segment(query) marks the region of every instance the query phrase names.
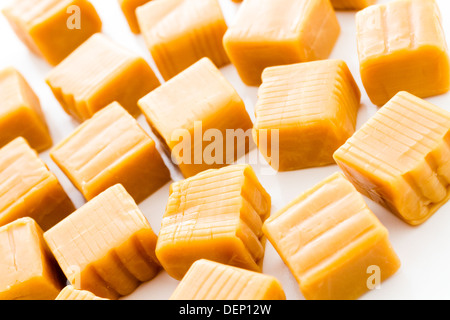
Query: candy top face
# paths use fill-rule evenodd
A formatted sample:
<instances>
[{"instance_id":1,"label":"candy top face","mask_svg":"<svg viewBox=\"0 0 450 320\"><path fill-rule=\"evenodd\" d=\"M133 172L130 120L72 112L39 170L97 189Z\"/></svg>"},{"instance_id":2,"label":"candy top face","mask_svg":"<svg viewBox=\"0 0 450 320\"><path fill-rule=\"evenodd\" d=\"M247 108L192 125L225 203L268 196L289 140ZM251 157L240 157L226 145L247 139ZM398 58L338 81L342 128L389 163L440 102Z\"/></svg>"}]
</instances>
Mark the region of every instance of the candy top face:
<instances>
[{"instance_id":1,"label":"candy top face","mask_svg":"<svg viewBox=\"0 0 450 320\"><path fill-rule=\"evenodd\" d=\"M84 186L97 176L101 172L111 166L115 166L120 157L124 157L129 152L147 144L154 145L154 142L138 124L136 120L129 114L117 103L113 103L101 110L92 118L86 121L77 128L74 132L52 149L51 155L64 169L74 183L80 190L84 190Z\"/></svg>"},{"instance_id":2,"label":"candy top face","mask_svg":"<svg viewBox=\"0 0 450 320\"><path fill-rule=\"evenodd\" d=\"M30 27L43 22L57 12L62 10L72 3L74 0L25 0L27 1L21 0L23 1L15 1L13 6L9 6L7 10L9 14L20 18L22 22L29 27Z\"/></svg>"},{"instance_id":3,"label":"candy top face","mask_svg":"<svg viewBox=\"0 0 450 320\"><path fill-rule=\"evenodd\" d=\"M384 4L374 5L360 11L356 14L357 34L357 43L360 62L363 64L368 60L375 59L380 56L391 54L404 50L417 50L424 49L428 47L435 47L440 48L446 51L447 47L441 21L441 17L439 9L434 0L398 0Z\"/></svg>"},{"instance_id":4,"label":"candy top face","mask_svg":"<svg viewBox=\"0 0 450 320\"><path fill-rule=\"evenodd\" d=\"M374 172L390 179L394 179L416 168L417 164L422 162L424 158L439 146L444 138L449 135L450 127L450 113L424 100L418 98L406 92L400 92L385 105L346 142L341 148L336 151L335 156L339 159L347 153L352 154L360 150L364 152L365 158L357 162L362 167L372 167Z\"/></svg>"},{"instance_id":5,"label":"candy top face","mask_svg":"<svg viewBox=\"0 0 450 320\"><path fill-rule=\"evenodd\" d=\"M137 9L138 14L142 16L140 20L142 30L146 31L144 36L149 46L166 42L185 32L187 26L193 29L202 28L211 21L223 19L223 15L217 0L166 0L162 2L154 1ZM209 14L204 14L207 9Z\"/></svg>"},{"instance_id":6,"label":"candy top face","mask_svg":"<svg viewBox=\"0 0 450 320\"><path fill-rule=\"evenodd\" d=\"M117 101L131 114L136 117L141 113L137 105L138 99L160 85L159 81L150 66L142 57L125 47L113 41L102 33L96 33L88 39L52 70L45 79L55 96L66 112L80 122L84 121L90 118L98 111L110 103Z\"/></svg>"},{"instance_id":7,"label":"candy top face","mask_svg":"<svg viewBox=\"0 0 450 320\"><path fill-rule=\"evenodd\" d=\"M79 290L75 288L75 287L71 285L66 285L61 291L55 299L56 300L107 300L109 299L101 298L86 290Z\"/></svg>"},{"instance_id":8,"label":"candy top face","mask_svg":"<svg viewBox=\"0 0 450 320\"><path fill-rule=\"evenodd\" d=\"M91 263L105 256L113 249L119 247L128 240L136 233L144 229L151 230L149 223L145 218L132 198L121 185L115 185L102 193L81 207L65 219L46 232L44 236L55 256L61 265L62 269L66 271L71 270L71 266L77 266L82 270Z\"/></svg>"},{"instance_id":9,"label":"candy top face","mask_svg":"<svg viewBox=\"0 0 450 320\"><path fill-rule=\"evenodd\" d=\"M222 264L212 261L204 259L200 259L193 263L193 264L172 295L170 300L283 300L286 298L282 287L278 280L272 276Z\"/></svg>"},{"instance_id":10,"label":"candy top face","mask_svg":"<svg viewBox=\"0 0 450 320\"><path fill-rule=\"evenodd\" d=\"M233 22L229 27L226 37L234 38L238 38L242 41L275 41L280 40L285 41L289 39L296 41L301 33L307 30L307 24L308 20L303 17L308 15L314 5L314 1L282 0L275 1L269 0L252 0L248 1L244 1ZM249 19L253 16L257 17L257 19Z\"/></svg>"},{"instance_id":11,"label":"candy top face","mask_svg":"<svg viewBox=\"0 0 450 320\"><path fill-rule=\"evenodd\" d=\"M141 57L123 47L118 45L102 34L98 33L92 36L49 73L46 81L54 87L63 87L65 91L70 92L77 100L88 100L90 96L96 93L101 86L105 85L107 79L113 77L115 73L120 73L123 68L125 68Z\"/></svg>"}]
</instances>

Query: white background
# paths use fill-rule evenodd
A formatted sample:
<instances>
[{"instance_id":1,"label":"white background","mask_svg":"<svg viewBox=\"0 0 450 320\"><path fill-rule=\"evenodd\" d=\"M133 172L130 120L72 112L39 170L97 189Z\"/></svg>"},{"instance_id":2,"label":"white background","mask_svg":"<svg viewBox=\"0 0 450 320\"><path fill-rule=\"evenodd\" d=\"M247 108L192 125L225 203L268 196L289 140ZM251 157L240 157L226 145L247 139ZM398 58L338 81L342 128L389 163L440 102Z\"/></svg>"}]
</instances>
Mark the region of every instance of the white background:
<instances>
[{"instance_id":1,"label":"white background","mask_svg":"<svg viewBox=\"0 0 450 320\"><path fill-rule=\"evenodd\" d=\"M416 227L411 227L380 206L366 199L369 206L389 230L391 242L401 261L402 265L398 272L382 284L380 288L370 291L360 299L450 299L450 203L444 206L424 224ZM39 97L55 144L66 136L78 125L60 107L44 80L51 68L45 61L29 52L25 46L19 41L2 15L0 15L0 68L11 65L17 68L26 78ZM339 170L336 165L277 174L267 166L256 150L250 152L250 160L262 184L272 196L273 205L272 212L276 212L300 194L331 174ZM354 12L337 12L342 31L330 58L337 58L346 61L362 92L362 98L358 118L358 128L378 110L368 98L361 83L356 49ZM100 15L103 22L103 32L119 43L141 54L153 68L155 66L141 36L132 35L116 0L92 0ZM269 242L267 241L263 272L277 277L281 282L286 293L287 299L304 299L296 282ZM168 299L178 283L163 271L155 279L143 284L133 293L123 299ZM142 203L140 207L157 234L168 196L169 183ZM245 102L250 116L254 118L254 106L257 100L257 87L246 87L239 78L233 65L220 69L235 87ZM47 152L39 154L51 169L55 173L77 207L84 203L83 197L50 159ZM450 35L450 0L438 0L442 15L444 28L448 39ZM230 0L220 0L227 22L231 23L239 6ZM450 93L443 95L426 99L450 111ZM150 133L150 129L141 115L138 120L146 131ZM11 1L0 0L0 8ZM173 180L180 179L179 175L174 171ZM389 1L378 0L379 4Z\"/></svg>"}]
</instances>

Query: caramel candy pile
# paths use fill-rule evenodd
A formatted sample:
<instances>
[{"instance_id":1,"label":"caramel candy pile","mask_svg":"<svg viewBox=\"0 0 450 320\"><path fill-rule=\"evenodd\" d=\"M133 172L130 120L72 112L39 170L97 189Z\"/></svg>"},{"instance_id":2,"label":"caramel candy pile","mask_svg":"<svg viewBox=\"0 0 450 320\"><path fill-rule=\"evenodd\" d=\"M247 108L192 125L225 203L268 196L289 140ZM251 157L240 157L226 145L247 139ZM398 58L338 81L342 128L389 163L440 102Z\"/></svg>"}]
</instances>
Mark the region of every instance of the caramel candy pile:
<instances>
[{"instance_id":1,"label":"caramel candy pile","mask_svg":"<svg viewBox=\"0 0 450 320\"><path fill-rule=\"evenodd\" d=\"M403 253L397 246L399 234L378 216L377 206L404 228L402 235L432 219L450 198L450 111L431 97L446 94L450 88L450 63L440 10L436 0L128 0L104 1L120 15L111 15L116 28L130 39L128 43L106 28L108 15L98 15L94 0L14 0L2 9L5 22L30 61L19 66L4 60L0 80L0 300L124 300L145 283L167 289L159 276L164 273L175 285L167 300L287 300L291 289L308 300L351 300L363 298L374 286L396 279ZM344 58L339 52L346 40L355 44L355 52L347 50ZM344 19L353 18L354 32L340 26ZM235 9L234 16L225 15L224 4ZM323 173L320 179L312 179L311 172ZM390 286L382 287L379 292L385 295ZM296 188L303 183L309 186L297 192ZM251 162L256 154L262 163ZM373 283L372 270L379 276Z\"/></svg>"}]
</instances>

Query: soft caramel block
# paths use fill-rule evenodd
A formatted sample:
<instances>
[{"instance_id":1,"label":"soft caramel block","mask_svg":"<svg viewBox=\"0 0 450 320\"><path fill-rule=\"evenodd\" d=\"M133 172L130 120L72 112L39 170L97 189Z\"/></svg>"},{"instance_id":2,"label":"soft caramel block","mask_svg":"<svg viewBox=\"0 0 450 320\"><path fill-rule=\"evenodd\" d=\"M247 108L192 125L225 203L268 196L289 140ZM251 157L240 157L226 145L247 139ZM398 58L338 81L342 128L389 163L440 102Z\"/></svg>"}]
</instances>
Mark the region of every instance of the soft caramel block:
<instances>
[{"instance_id":1,"label":"soft caramel block","mask_svg":"<svg viewBox=\"0 0 450 320\"><path fill-rule=\"evenodd\" d=\"M169 199L163 216L156 249L156 254L161 264L171 277L181 279L196 260L201 259L206 259L255 271L261 271L265 248L265 239L262 234L261 225L270 214L271 198L259 182L251 166L247 165L233 165L220 169L211 169L184 180L176 182L171 185Z\"/></svg>"},{"instance_id":2,"label":"soft caramel block","mask_svg":"<svg viewBox=\"0 0 450 320\"><path fill-rule=\"evenodd\" d=\"M50 156L88 201L108 188L118 183L122 184L138 203L142 201L170 180L170 173L156 147L155 143L134 118L121 107L118 103L114 102L98 112L90 119L86 121L50 151Z\"/></svg>"},{"instance_id":3,"label":"soft caramel block","mask_svg":"<svg viewBox=\"0 0 450 320\"><path fill-rule=\"evenodd\" d=\"M137 18L136 11L137 8L152 0L118 0L122 11L128 23L130 28L133 33L138 34L140 33L140 29Z\"/></svg>"},{"instance_id":4,"label":"soft caramel block","mask_svg":"<svg viewBox=\"0 0 450 320\"><path fill-rule=\"evenodd\" d=\"M163 78L168 80L200 59L206 57L210 59L219 67L229 64L229 60L222 43L222 39L227 29L224 17L218 0L166 0L164 1L152 1L140 7L136 11L140 28L147 46Z\"/></svg>"},{"instance_id":5,"label":"soft caramel block","mask_svg":"<svg viewBox=\"0 0 450 320\"><path fill-rule=\"evenodd\" d=\"M43 238L43 231L32 218L27 217L18 219L6 225L0 227L0 254L1 258L0 269L0 300L53 300L59 293L65 284L65 278Z\"/></svg>"},{"instance_id":6,"label":"soft caramel block","mask_svg":"<svg viewBox=\"0 0 450 320\"><path fill-rule=\"evenodd\" d=\"M406 92L399 92L370 119L342 146L337 150L334 156L337 163L361 193L389 209L409 224L416 225L421 224L440 208L450 197L450 116L449 112Z\"/></svg>"},{"instance_id":7,"label":"soft caramel block","mask_svg":"<svg viewBox=\"0 0 450 320\"><path fill-rule=\"evenodd\" d=\"M71 285L68 285L63 288L55 299L56 300L97 300L95 301L102 300L107 300L109 299L101 298L88 291L84 290L79 290L75 288L75 287Z\"/></svg>"},{"instance_id":8,"label":"soft caramel block","mask_svg":"<svg viewBox=\"0 0 450 320\"><path fill-rule=\"evenodd\" d=\"M297 63L328 58L340 33L340 26L333 8L328 0L246 0L241 5L233 22L229 27L223 39L225 49L231 61L236 68L243 82L248 85L257 86L261 84L261 74L266 67Z\"/></svg>"},{"instance_id":9,"label":"soft caramel block","mask_svg":"<svg viewBox=\"0 0 450 320\"><path fill-rule=\"evenodd\" d=\"M262 76L263 82L258 91L258 100L255 107L256 120L253 130L254 140L262 154L273 168L280 171L295 170L310 167L322 166L334 163L333 154L355 131L357 115L360 103L360 92L352 75L345 62L341 60L323 60L282 66L270 67L265 69Z\"/></svg>"},{"instance_id":10,"label":"soft caramel block","mask_svg":"<svg viewBox=\"0 0 450 320\"><path fill-rule=\"evenodd\" d=\"M250 148L252 121L245 108L245 104L236 91L209 58L202 59L142 98L138 103L153 131L162 141L173 161L180 169L184 177L190 177L206 169L222 167L233 162L248 152Z\"/></svg>"},{"instance_id":11,"label":"soft caramel block","mask_svg":"<svg viewBox=\"0 0 450 320\"><path fill-rule=\"evenodd\" d=\"M376 0L331 0L331 3L336 10L360 10L365 8L376 3L378 1Z\"/></svg>"},{"instance_id":12,"label":"soft caramel block","mask_svg":"<svg viewBox=\"0 0 450 320\"><path fill-rule=\"evenodd\" d=\"M235 267L230 266L204 259L201 259L194 262L171 296L169 300L286 300L285 294L280 282L272 276Z\"/></svg>"},{"instance_id":13,"label":"soft caramel block","mask_svg":"<svg viewBox=\"0 0 450 320\"><path fill-rule=\"evenodd\" d=\"M378 106L382 106L399 91L406 91L419 97L423 98L444 93L450 89L450 68L448 52L438 6L434 0L397 0L369 7L357 13L356 17L357 29L357 42L362 82L371 101Z\"/></svg>"},{"instance_id":14,"label":"soft caramel block","mask_svg":"<svg viewBox=\"0 0 450 320\"><path fill-rule=\"evenodd\" d=\"M67 113L81 122L91 117L98 111L107 105L115 101L119 102L131 115L136 116L141 113L137 105L137 100L159 85L159 81L150 66L142 57L114 42L106 36L98 33L92 36L65 59L48 74L46 81L56 98Z\"/></svg>"},{"instance_id":15,"label":"soft caramel block","mask_svg":"<svg viewBox=\"0 0 450 320\"><path fill-rule=\"evenodd\" d=\"M39 157L35 150L33 150L23 138L20 137L15 139L0 149L0 225L4 225L19 218L26 217L31 217L39 224L42 229L46 230L75 210L74 206L56 177Z\"/></svg>"},{"instance_id":16,"label":"soft caramel block","mask_svg":"<svg viewBox=\"0 0 450 320\"><path fill-rule=\"evenodd\" d=\"M356 299L369 290L374 288L397 271L400 266L400 262L390 243L387 230L370 210L364 201L362 196L346 178L340 173L335 173L298 197L285 207L267 219L263 226L264 233L267 237L288 267L298 283L301 291L305 298L311 300L345 300Z\"/></svg>"},{"instance_id":17,"label":"soft caramel block","mask_svg":"<svg viewBox=\"0 0 450 320\"><path fill-rule=\"evenodd\" d=\"M99 16L96 11L95 7L87 0L14 0L10 5L3 10L5 16L20 39L32 52L43 58L52 65L58 64L74 50L93 34L101 31L102 27L102 23Z\"/></svg>"},{"instance_id":18,"label":"soft caramel block","mask_svg":"<svg viewBox=\"0 0 450 320\"><path fill-rule=\"evenodd\" d=\"M9 67L0 71L0 147L18 137L24 137L33 148L39 152L46 150L52 146L52 138L48 129L45 117L42 111L40 101L35 93L21 73L13 67Z\"/></svg>"},{"instance_id":19,"label":"soft caramel block","mask_svg":"<svg viewBox=\"0 0 450 320\"><path fill-rule=\"evenodd\" d=\"M151 280L159 271L160 267L155 255L155 246L157 238L150 225L133 199L119 183L103 192L49 230L44 233L44 237L67 278L76 289L89 291L102 298L115 299L133 292L142 282Z\"/></svg>"}]
</instances>

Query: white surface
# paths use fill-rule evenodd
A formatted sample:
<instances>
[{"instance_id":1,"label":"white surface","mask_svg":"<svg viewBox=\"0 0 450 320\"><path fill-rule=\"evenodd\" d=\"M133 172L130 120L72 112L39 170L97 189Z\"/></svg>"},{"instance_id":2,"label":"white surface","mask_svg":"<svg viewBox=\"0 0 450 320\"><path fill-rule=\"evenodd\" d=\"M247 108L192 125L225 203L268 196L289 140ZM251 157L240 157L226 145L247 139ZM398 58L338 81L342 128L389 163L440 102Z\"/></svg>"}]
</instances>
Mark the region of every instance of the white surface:
<instances>
[{"instance_id":1,"label":"white surface","mask_svg":"<svg viewBox=\"0 0 450 320\"><path fill-rule=\"evenodd\" d=\"M409 226L375 203L366 199L369 206L389 231L392 244L402 262L400 270L378 288L369 292L360 299L450 299L450 231L450 203L444 206L425 223L417 227ZM53 96L44 79L51 68L45 61L31 54L15 35L2 15L0 15L0 68L10 65L14 66L22 72L39 97L55 143L57 143L76 127L77 123L67 116ZM257 151L253 149L249 158L261 182L271 195L273 203L272 212L276 212L297 196L339 169L335 165L326 167L309 169L285 173L275 173L267 165ZM367 97L361 82L359 74L355 37L354 12L337 12L342 30L336 46L330 57L342 59L346 61L362 92L362 102L358 118L358 129L377 109ZM139 53L154 67L153 63L142 38L131 33L116 0L92 0L103 20L103 32L118 42ZM267 243L263 272L275 276L281 281L288 299L304 299L296 282L269 242ZM123 299L168 299L178 283L163 271L155 279L143 284L133 293ZM140 207L157 233L168 196L169 183L141 204ZM235 87L244 100L251 117L257 98L257 88L244 86L232 65L222 68L223 73ZM77 207L84 203L83 197L50 159L47 151L40 155L60 180L63 186ZM450 0L438 0L442 12L444 28L448 39L450 34ZM220 0L228 23L231 22L239 6L229 0ZM426 99L450 111L450 93ZM146 131L151 132L142 115L138 120ZM1 0L0 7L9 1ZM379 0L379 4L388 1ZM174 179L180 178L174 174Z\"/></svg>"}]
</instances>

